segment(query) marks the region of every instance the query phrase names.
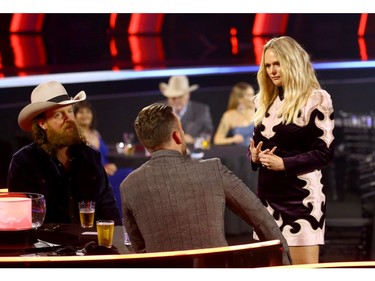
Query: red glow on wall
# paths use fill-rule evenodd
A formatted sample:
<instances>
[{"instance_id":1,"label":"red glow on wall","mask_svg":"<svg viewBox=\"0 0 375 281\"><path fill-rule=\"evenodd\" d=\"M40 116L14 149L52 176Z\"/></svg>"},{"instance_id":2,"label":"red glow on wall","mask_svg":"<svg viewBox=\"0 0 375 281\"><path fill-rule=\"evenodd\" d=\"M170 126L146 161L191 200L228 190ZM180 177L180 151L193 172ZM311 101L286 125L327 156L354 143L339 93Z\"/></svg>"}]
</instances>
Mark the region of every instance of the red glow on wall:
<instances>
[{"instance_id":1,"label":"red glow on wall","mask_svg":"<svg viewBox=\"0 0 375 281\"><path fill-rule=\"evenodd\" d=\"M366 27L368 18L368 14L366 13L362 13L360 19L360 21L358 29L358 36L364 36L366 31Z\"/></svg>"},{"instance_id":2,"label":"red glow on wall","mask_svg":"<svg viewBox=\"0 0 375 281\"><path fill-rule=\"evenodd\" d=\"M116 45L116 41L115 38L112 37L110 40L110 45L109 43L110 48L110 52L112 57L114 57L118 55L118 50Z\"/></svg>"},{"instance_id":3,"label":"red glow on wall","mask_svg":"<svg viewBox=\"0 0 375 281\"><path fill-rule=\"evenodd\" d=\"M255 17L253 28L252 32L253 36L272 35L276 35L285 34L287 27L289 16L289 14L267 14L257 13Z\"/></svg>"},{"instance_id":4,"label":"red glow on wall","mask_svg":"<svg viewBox=\"0 0 375 281\"><path fill-rule=\"evenodd\" d=\"M0 70L4 69L3 68L2 61L2 57L0 53ZM4 74L0 72L0 77L4 77Z\"/></svg>"},{"instance_id":5,"label":"red glow on wall","mask_svg":"<svg viewBox=\"0 0 375 281\"><path fill-rule=\"evenodd\" d=\"M42 37L38 35L34 36L20 35L16 34L12 34L10 37L10 41L14 54L14 65L21 70L18 74L20 76L34 74L32 73L27 73L27 69L32 69L39 66L44 66L46 63L46 57L44 45Z\"/></svg>"},{"instance_id":6,"label":"red glow on wall","mask_svg":"<svg viewBox=\"0 0 375 281\"><path fill-rule=\"evenodd\" d=\"M364 37L358 37L358 43L359 47L360 55L362 61L366 61L368 60L368 56L366 42Z\"/></svg>"},{"instance_id":7,"label":"red glow on wall","mask_svg":"<svg viewBox=\"0 0 375 281\"><path fill-rule=\"evenodd\" d=\"M141 50L140 51L141 46L140 44L140 40L138 40L138 36L129 36L129 41L131 52L131 57L134 64L136 65L140 63L141 63L142 59Z\"/></svg>"},{"instance_id":8,"label":"red glow on wall","mask_svg":"<svg viewBox=\"0 0 375 281\"><path fill-rule=\"evenodd\" d=\"M116 25L117 15L117 13L111 13L110 16L110 22L109 26L110 24L110 29L114 30Z\"/></svg>"},{"instance_id":9,"label":"red glow on wall","mask_svg":"<svg viewBox=\"0 0 375 281\"><path fill-rule=\"evenodd\" d=\"M17 14L13 14L12 19L10 25L10 33L31 32L41 32L43 27L44 19L45 15L43 14L19 14L15 13Z\"/></svg>"},{"instance_id":10,"label":"red glow on wall","mask_svg":"<svg viewBox=\"0 0 375 281\"><path fill-rule=\"evenodd\" d=\"M144 14L134 13L130 15L130 20L129 25L126 29L129 35L129 41L132 61L135 69L141 70L146 68L150 68L155 63L159 65L164 61L164 53L162 41L158 36L137 36L140 35L152 35L159 34L162 29L164 14ZM118 54L118 50L115 39L111 39L110 44L110 50L112 57L116 57ZM118 20L117 14L111 14L110 19L110 29L118 29L119 26L115 27ZM111 69L118 69L119 67L115 65Z\"/></svg>"},{"instance_id":11,"label":"red glow on wall","mask_svg":"<svg viewBox=\"0 0 375 281\"><path fill-rule=\"evenodd\" d=\"M128 37L130 46L131 54L132 61L134 65L134 69L139 70L147 69L148 68L152 68L155 64L159 66L164 63L165 58L164 53L162 41L159 36L140 36L132 35Z\"/></svg>"},{"instance_id":12,"label":"red glow on wall","mask_svg":"<svg viewBox=\"0 0 375 281\"><path fill-rule=\"evenodd\" d=\"M258 65L260 65L263 51L263 47L266 43L268 40L268 38L258 36L254 36L256 37L253 37L254 55L255 59L255 63Z\"/></svg>"},{"instance_id":13,"label":"red glow on wall","mask_svg":"<svg viewBox=\"0 0 375 281\"><path fill-rule=\"evenodd\" d=\"M232 49L232 54L237 55L239 50L239 45L237 35L237 29L235 28L231 28L230 31L231 36L230 38Z\"/></svg>"},{"instance_id":14,"label":"red glow on wall","mask_svg":"<svg viewBox=\"0 0 375 281\"><path fill-rule=\"evenodd\" d=\"M111 56L114 58L118 55L118 51L115 38L113 36L110 40L109 44ZM119 70L120 68L119 66L115 65L113 65L112 68L112 70Z\"/></svg>"},{"instance_id":15,"label":"red glow on wall","mask_svg":"<svg viewBox=\"0 0 375 281\"><path fill-rule=\"evenodd\" d=\"M132 35L141 34L156 34L161 33L164 16L164 14L141 14L133 13L131 16L128 30L128 34Z\"/></svg>"}]
</instances>

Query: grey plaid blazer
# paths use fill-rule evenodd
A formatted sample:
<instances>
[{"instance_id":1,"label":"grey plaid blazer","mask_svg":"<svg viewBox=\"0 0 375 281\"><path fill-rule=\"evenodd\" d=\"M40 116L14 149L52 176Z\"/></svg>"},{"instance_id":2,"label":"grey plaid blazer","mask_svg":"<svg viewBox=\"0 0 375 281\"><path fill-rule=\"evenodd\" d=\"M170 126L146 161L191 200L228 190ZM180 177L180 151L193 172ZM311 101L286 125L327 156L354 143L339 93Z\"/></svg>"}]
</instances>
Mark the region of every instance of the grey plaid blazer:
<instances>
[{"instance_id":1,"label":"grey plaid blazer","mask_svg":"<svg viewBox=\"0 0 375 281\"><path fill-rule=\"evenodd\" d=\"M283 243L284 251L283 263L290 264L288 246L275 221L254 193L236 176L221 163L220 159L194 160L182 155L177 151L167 150L162 150L154 153L151 159L126 177L120 187L125 226L129 234L133 246L136 252L155 252L227 246L224 228L224 214L226 206L252 226L261 240L268 240L279 239Z\"/></svg>"}]
</instances>

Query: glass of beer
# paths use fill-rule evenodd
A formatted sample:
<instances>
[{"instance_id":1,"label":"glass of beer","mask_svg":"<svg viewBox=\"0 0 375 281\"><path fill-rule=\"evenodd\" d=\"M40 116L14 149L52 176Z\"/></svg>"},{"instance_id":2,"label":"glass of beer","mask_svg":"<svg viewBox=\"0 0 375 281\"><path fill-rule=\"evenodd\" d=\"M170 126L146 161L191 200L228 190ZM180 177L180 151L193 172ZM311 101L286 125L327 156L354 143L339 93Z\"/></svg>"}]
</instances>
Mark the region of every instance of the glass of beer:
<instances>
[{"instance_id":1,"label":"glass of beer","mask_svg":"<svg viewBox=\"0 0 375 281\"><path fill-rule=\"evenodd\" d=\"M80 217L81 227L85 228L89 228L93 227L94 223L95 206L95 202L91 201L83 201L78 203L79 207L79 211Z\"/></svg>"},{"instance_id":2,"label":"glass of beer","mask_svg":"<svg viewBox=\"0 0 375 281\"><path fill-rule=\"evenodd\" d=\"M112 220L98 220L97 222L96 220L96 225L98 238L98 242L99 246L104 246L108 248L112 248L114 229L114 221Z\"/></svg>"},{"instance_id":3,"label":"glass of beer","mask_svg":"<svg viewBox=\"0 0 375 281\"><path fill-rule=\"evenodd\" d=\"M202 135L201 133L201 138L202 138L201 142L202 149L207 150L209 150L211 146L211 135L207 133L203 133Z\"/></svg>"}]
</instances>

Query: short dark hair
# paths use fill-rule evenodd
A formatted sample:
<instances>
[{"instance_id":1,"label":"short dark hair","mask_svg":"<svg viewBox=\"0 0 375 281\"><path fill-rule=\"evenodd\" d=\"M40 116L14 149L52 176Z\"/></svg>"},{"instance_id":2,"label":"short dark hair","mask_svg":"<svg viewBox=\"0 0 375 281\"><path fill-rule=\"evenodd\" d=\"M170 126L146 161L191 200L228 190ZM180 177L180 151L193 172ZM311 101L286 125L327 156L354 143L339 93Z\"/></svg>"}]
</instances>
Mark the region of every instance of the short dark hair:
<instances>
[{"instance_id":1,"label":"short dark hair","mask_svg":"<svg viewBox=\"0 0 375 281\"><path fill-rule=\"evenodd\" d=\"M86 108L91 111L93 118L91 124L90 123L90 128L91 130L95 130L97 125L96 114L96 112L93 106L90 101L84 100L85 101L81 101L73 105L73 110L75 117L80 109Z\"/></svg>"},{"instance_id":2,"label":"short dark hair","mask_svg":"<svg viewBox=\"0 0 375 281\"><path fill-rule=\"evenodd\" d=\"M173 108L167 104L156 103L143 108L138 114L134 122L134 127L139 140L146 148L152 150L156 150L169 141L171 136L172 132L178 128L178 121L177 117L173 113Z\"/></svg>"}]
</instances>

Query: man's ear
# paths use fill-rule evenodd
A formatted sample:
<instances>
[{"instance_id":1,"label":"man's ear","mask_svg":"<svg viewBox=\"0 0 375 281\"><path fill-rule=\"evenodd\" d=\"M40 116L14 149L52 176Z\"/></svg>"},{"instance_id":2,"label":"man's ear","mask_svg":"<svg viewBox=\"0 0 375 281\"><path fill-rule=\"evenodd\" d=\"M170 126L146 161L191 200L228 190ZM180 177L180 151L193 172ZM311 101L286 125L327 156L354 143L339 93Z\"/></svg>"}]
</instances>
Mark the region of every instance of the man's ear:
<instances>
[{"instance_id":1,"label":"man's ear","mask_svg":"<svg viewBox=\"0 0 375 281\"><path fill-rule=\"evenodd\" d=\"M176 131L173 131L172 136L173 140L177 143L175 144L182 144L183 135L182 137L180 131L175 130Z\"/></svg>"},{"instance_id":2,"label":"man's ear","mask_svg":"<svg viewBox=\"0 0 375 281\"><path fill-rule=\"evenodd\" d=\"M48 129L47 128L46 121L43 119L38 119L37 121L37 125L38 125L44 130Z\"/></svg>"}]
</instances>

